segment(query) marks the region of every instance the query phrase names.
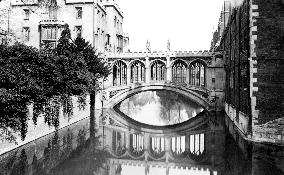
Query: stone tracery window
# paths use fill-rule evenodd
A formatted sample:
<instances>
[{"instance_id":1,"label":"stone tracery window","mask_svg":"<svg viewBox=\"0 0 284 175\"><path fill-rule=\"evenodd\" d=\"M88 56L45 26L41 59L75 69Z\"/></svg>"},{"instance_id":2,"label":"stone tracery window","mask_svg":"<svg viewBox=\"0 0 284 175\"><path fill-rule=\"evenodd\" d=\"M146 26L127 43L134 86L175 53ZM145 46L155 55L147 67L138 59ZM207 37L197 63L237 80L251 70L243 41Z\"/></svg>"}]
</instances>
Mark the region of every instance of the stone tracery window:
<instances>
[{"instance_id":1,"label":"stone tracery window","mask_svg":"<svg viewBox=\"0 0 284 175\"><path fill-rule=\"evenodd\" d=\"M166 66L162 61L156 60L151 66L151 80L158 81L162 81L166 80L165 76L166 72Z\"/></svg>"},{"instance_id":2,"label":"stone tracery window","mask_svg":"<svg viewBox=\"0 0 284 175\"><path fill-rule=\"evenodd\" d=\"M180 60L176 61L172 67L172 77L174 82L181 83L185 83L186 81L186 71L187 67L186 63Z\"/></svg>"},{"instance_id":3,"label":"stone tracery window","mask_svg":"<svg viewBox=\"0 0 284 175\"><path fill-rule=\"evenodd\" d=\"M136 61L132 63L131 66L131 83L141 82L145 82L145 65L140 61Z\"/></svg>"},{"instance_id":4,"label":"stone tracery window","mask_svg":"<svg viewBox=\"0 0 284 175\"><path fill-rule=\"evenodd\" d=\"M113 85L115 86L122 85L126 85L127 79L126 80L127 74L127 65L123 62L119 60L119 61L116 62L113 67Z\"/></svg>"},{"instance_id":5,"label":"stone tracery window","mask_svg":"<svg viewBox=\"0 0 284 175\"><path fill-rule=\"evenodd\" d=\"M196 86L200 86L204 87L205 85L205 67L202 63L198 62L195 62L190 65L190 84Z\"/></svg>"}]
</instances>

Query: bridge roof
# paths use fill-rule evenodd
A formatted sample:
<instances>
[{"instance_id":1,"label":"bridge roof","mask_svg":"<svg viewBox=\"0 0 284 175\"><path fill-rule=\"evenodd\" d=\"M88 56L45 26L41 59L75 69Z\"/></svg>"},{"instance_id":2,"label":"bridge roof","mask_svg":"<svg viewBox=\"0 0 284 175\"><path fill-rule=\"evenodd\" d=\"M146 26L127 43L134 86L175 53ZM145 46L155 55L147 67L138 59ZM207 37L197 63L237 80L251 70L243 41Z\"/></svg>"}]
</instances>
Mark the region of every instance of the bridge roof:
<instances>
[{"instance_id":1,"label":"bridge roof","mask_svg":"<svg viewBox=\"0 0 284 175\"><path fill-rule=\"evenodd\" d=\"M109 58L132 58L151 57L168 57L166 56L173 57L208 57L212 57L214 52L211 52L207 50L203 50L205 51L169 51L171 52L166 51L162 51L144 52L134 52L116 53L106 53L106 55L105 56Z\"/></svg>"}]
</instances>

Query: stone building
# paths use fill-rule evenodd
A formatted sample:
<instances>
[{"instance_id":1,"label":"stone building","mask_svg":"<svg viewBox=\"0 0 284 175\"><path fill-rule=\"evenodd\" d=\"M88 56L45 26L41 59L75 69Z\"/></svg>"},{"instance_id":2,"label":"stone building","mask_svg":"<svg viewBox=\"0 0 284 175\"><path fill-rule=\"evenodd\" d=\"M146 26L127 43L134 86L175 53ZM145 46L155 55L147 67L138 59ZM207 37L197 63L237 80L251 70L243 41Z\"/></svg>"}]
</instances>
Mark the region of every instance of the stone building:
<instances>
[{"instance_id":1,"label":"stone building","mask_svg":"<svg viewBox=\"0 0 284 175\"><path fill-rule=\"evenodd\" d=\"M49 43L54 46L56 45L64 24L68 24L73 38L79 36L87 39L100 53L109 52L115 53L118 52L123 52L124 44L129 43L122 41L128 40L128 36L124 37L123 30L123 15L117 4L112 0L11 0L10 21L10 26L11 32L15 33L17 40L33 46L39 48L41 47L43 43Z\"/></svg>"},{"instance_id":2,"label":"stone building","mask_svg":"<svg viewBox=\"0 0 284 175\"><path fill-rule=\"evenodd\" d=\"M226 80L225 91L225 108L226 114L245 138L256 140L262 140L275 142L284 140L284 135L282 122L284 111L284 90L283 86L284 82L284 2L281 0L246 0L240 1L232 0L226 2L221 15L218 29L214 35L211 50L213 50L223 58L225 63Z\"/></svg>"}]
</instances>

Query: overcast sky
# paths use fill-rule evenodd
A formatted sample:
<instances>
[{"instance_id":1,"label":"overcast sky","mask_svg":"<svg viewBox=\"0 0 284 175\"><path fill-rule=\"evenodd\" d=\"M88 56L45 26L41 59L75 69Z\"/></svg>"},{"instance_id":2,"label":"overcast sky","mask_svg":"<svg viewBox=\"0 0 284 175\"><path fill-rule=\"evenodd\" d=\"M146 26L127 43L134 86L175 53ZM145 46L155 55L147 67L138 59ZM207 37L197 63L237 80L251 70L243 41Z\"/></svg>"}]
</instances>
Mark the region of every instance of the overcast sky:
<instances>
[{"instance_id":1,"label":"overcast sky","mask_svg":"<svg viewBox=\"0 0 284 175\"><path fill-rule=\"evenodd\" d=\"M130 39L130 51L145 51L147 38L150 42L152 51L166 50L166 43L169 38L171 45L171 50L183 51L190 50L208 50L210 46L210 42L212 37L213 25L216 28L224 0L146 0L115 0L124 13L124 32L129 33Z\"/></svg>"}]
</instances>

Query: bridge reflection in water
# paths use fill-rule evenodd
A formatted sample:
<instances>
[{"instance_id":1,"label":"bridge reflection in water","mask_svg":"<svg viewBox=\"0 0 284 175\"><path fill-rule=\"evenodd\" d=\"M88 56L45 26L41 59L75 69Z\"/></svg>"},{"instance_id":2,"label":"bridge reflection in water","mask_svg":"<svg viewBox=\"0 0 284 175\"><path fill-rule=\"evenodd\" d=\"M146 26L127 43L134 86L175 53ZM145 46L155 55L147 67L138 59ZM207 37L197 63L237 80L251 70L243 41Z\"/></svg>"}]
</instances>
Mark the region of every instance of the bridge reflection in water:
<instances>
[{"instance_id":1,"label":"bridge reflection in water","mask_svg":"<svg viewBox=\"0 0 284 175\"><path fill-rule=\"evenodd\" d=\"M237 138L237 143L234 141L226 128L224 124L224 114L205 110L198 110L201 106L181 100L181 96L176 99L171 99L171 95L163 95L159 91L157 99L143 95L144 101L140 97L136 100L140 106L161 100L159 104L162 110L166 106L174 107L180 106L185 103L184 110L191 115L192 109L196 109L197 114L193 116L189 115L183 120L177 120L177 122L164 122L160 125L154 125L157 123L147 123L140 121L135 117L126 115L125 111L121 110L121 103L116 104L114 108L102 109L96 111L97 123L97 131L96 136L100 135L99 139L94 142L99 144L91 144L89 137L89 118L84 119L53 133L35 140L14 150L8 152L0 156L0 174L22 174L22 167L25 167L26 174L74 175L85 174L112 175L136 175L140 174L147 175L154 175L163 174L167 175L200 174L216 175L223 174L245 174L249 175L268 174L283 174L282 166L284 161L283 151L276 147L263 146L253 145ZM150 114L143 114L143 116L158 117L158 119L164 121L169 112L163 118L162 112L155 116ZM263 155L263 150L279 155ZM135 105L126 110L131 112L131 108L136 107ZM165 104L165 100L171 101L169 104ZM239 149L238 144L243 143L239 146L243 149ZM274 163L267 164L269 161Z\"/></svg>"},{"instance_id":2,"label":"bridge reflection in water","mask_svg":"<svg viewBox=\"0 0 284 175\"><path fill-rule=\"evenodd\" d=\"M26 156L27 169L26 174L75 175L87 174L110 175L136 175L140 174L147 175L169 174L173 175L180 174L200 174L216 175L214 174L246 175L283 174L282 168L284 157L280 147L273 147L265 145L251 145L244 149L240 149L237 144L224 126L222 114L214 114L203 111L194 118L174 126L152 126L134 121L130 118L118 117L115 110L108 109L103 111L97 111L96 116L101 116L100 124L97 135L102 135L99 140L101 144L97 148L89 144L89 118L84 119L74 124L64 128L52 134L45 136L0 156L0 174L8 174L15 169L19 168L18 164L23 158L23 151ZM250 153L244 154L247 149Z\"/></svg>"},{"instance_id":3,"label":"bridge reflection in water","mask_svg":"<svg viewBox=\"0 0 284 175\"><path fill-rule=\"evenodd\" d=\"M201 112L195 117L187 121L173 125L167 126L156 126L140 123L126 116L121 116L114 110L109 110L104 112L107 117L102 119L100 124L104 124L100 130L101 134L104 135L102 142L110 154L108 174L112 175L117 174L130 174L139 171L148 174L153 174L150 172L157 172L165 174L183 174L197 172L207 174L217 174L224 171L224 163L223 158L224 154L225 138L224 129L222 123L218 117L212 115L205 111Z\"/></svg>"}]
</instances>

